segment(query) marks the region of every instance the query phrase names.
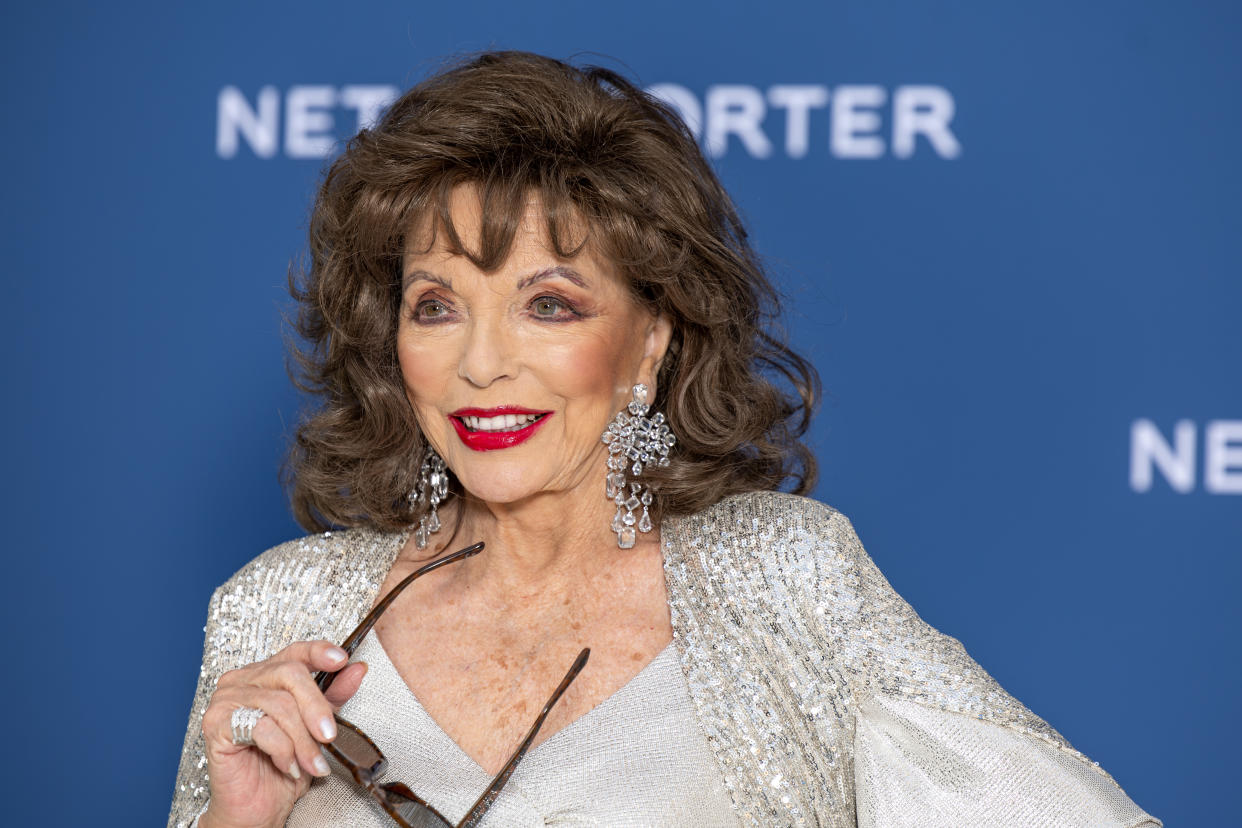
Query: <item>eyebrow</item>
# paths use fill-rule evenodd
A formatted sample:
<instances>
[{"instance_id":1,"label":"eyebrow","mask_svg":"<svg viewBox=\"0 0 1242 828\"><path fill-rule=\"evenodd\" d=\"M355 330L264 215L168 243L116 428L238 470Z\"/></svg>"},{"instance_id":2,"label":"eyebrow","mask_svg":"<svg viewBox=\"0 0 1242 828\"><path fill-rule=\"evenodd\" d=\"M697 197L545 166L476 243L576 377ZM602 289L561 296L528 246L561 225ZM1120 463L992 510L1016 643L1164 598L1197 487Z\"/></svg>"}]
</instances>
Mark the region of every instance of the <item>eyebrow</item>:
<instances>
[{"instance_id":1,"label":"eyebrow","mask_svg":"<svg viewBox=\"0 0 1242 828\"><path fill-rule=\"evenodd\" d=\"M519 290L544 280L559 276L582 288L588 287L585 280L575 269L565 266L556 266L541 270L520 280L516 286ZM424 270L415 270L403 276L402 283L403 292L413 282L419 280L429 281L442 286L449 290L453 289L450 281L442 277Z\"/></svg>"},{"instance_id":2,"label":"eyebrow","mask_svg":"<svg viewBox=\"0 0 1242 828\"><path fill-rule=\"evenodd\" d=\"M520 280L517 286L519 290L541 281L558 276L565 279L578 286L583 288L587 287L585 280L576 270L566 266L558 266L542 270Z\"/></svg>"},{"instance_id":3,"label":"eyebrow","mask_svg":"<svg viewBox=\"0 0 1242 828\"><path fill-rule=\"evenodd\" d=\"M402 281L402 292L412 283L418 280L423 280L438 284L452 291L452 285L450 281L427 271L421 270L414 270L409 273L404 275Z\"/></svg>"}]
</instances>

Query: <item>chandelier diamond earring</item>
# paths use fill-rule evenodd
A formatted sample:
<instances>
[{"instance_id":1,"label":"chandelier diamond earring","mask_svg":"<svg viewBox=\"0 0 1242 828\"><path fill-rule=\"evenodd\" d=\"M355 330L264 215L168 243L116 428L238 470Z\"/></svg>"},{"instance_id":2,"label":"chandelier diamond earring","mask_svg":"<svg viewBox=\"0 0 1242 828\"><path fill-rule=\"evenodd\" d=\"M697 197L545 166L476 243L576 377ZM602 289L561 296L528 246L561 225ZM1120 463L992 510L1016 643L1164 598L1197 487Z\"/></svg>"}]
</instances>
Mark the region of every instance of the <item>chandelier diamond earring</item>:
<instances>
[{"instance_id":1,"label":"chandelier diamond earring","mask_svg":"<svg viewBox=\"0 0 1242 828\"><path fill-rule=\"evenodd\" d=\"M409 501L416 514L421 514L418 527L415 531L415 541L418 549L426 549L430 534L437 532L442 526L436 508L447 497L448 479L446 465L443 460L433 448L428 446L427 452L420 468L418 482L409 496Z\"/></svg>"},{"instance_id":2,"label":"chandelier diamond earring","mask_svg":"<svg viewBox=\"0 0 1242 828\"><path fill-rule=\"evenodd\" d=\"M653 497L651 485L627 478L627 472L637 479L646 467L653 465L663 467L669 466L668 453L676 441L660 412L648 417L648 386L640 383L632 387L633 398L625 410L618 413L600 439L609 447L605 493L618 507L610 527L617 535L619 548L628 549L634 546L637 532L648 533L653 527L649 512ZM641 507L641 517L635 514Z\"/></svg>"}]
</instances>

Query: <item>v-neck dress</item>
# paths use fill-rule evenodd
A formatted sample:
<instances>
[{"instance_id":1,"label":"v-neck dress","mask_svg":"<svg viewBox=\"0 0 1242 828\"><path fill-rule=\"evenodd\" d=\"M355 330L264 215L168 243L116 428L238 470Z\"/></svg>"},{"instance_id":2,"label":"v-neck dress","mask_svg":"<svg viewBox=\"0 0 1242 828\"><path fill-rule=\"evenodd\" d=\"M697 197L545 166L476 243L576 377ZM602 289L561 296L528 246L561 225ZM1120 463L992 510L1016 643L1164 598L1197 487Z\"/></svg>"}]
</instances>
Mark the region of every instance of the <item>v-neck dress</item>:
<instances>
[{"instance_id":1,"label":"v-neck dress","mask_svg":"<svg viewBox=\"0 0 1242 828\"><path fill-rule=\"evenodd\" d=\"M533 749L524 757L481 825L526 828L537 826L733 826L738 825L707 739L699 726L675 646L671 643L635 677L593 709ZM401 781L453 822L459 821L493 779L432 720L400 676L374 632L363 639L354 658L368 663L368 672L358 692L340 710L341 715L358 726L376 742L390 762L382 781ZM311 790L296 803L286 828L319 828L327 824L374 828L392 828L395 824L364 790L339 773L312 782Z\"/></svg>"}]
</instances>

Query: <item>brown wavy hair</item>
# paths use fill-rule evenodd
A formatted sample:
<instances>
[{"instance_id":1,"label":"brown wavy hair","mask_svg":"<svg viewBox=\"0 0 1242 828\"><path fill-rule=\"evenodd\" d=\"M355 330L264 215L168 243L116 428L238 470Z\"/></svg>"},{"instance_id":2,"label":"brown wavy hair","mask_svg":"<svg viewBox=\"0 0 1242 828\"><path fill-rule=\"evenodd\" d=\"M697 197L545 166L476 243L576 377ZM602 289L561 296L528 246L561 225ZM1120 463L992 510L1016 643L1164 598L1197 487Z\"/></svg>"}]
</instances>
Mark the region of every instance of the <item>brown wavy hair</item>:
<instances>
[{"instance_id":1,"label":"brown wavy hair","mask_svg":"<svg viewBox=\"0 0 1242 828\"><path fill-rule=\"evenodd\" d=\"M293 347L295 382L323 402L299 427L285 467L295 517L307 530L360 526L395 530L420 518L407 500L428 447L404 391L395 346L401 295L401 268L406 236L424 219L447 234L451 247L486 272L503 264L531 194L538 196L556 254L570 259L589 242L628 280L636 300L672 319L674 333L660 371L654 409L663 411L678 440L667 467L644 470L656 493L655 516L692 514L734 493L783 488L804 494L813 486L818 466L802 442L820 388L817 372L773 331L780 305L735 208L686 126L670 108L609 69L567 63L524 52L485 52L449 67L404 93L375 126L356 135L326 172L311 214L307 264L290 273L290 289L300 306L295 327L305 344ZM449 194L462 183L479 188L484 218L477 250L468 250L456 232L448 208Z\"/></svg>"}]
</instances>

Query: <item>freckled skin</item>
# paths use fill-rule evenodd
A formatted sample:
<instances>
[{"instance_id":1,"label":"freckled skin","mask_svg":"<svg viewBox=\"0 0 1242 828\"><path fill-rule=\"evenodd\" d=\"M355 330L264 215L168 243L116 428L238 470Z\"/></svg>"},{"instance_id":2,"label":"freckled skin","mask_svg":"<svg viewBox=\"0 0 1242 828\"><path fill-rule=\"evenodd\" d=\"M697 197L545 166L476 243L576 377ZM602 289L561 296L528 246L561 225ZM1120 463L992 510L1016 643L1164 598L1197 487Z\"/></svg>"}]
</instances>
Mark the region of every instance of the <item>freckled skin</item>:
<instances>
[{"instance_id":1,"label":"freckled skin","mask_svg":"<svg viewBox=\"0 0 1242 828\"><path fill-rule=\"evenodd\" d=\"M488 545L483 553L415 581L381 619L375 631L398 671L430 716L488 773L498 772L582 647L592 648L589 663L553 710L534 744L538 745L615 693L666 646L672 637L657 530L641 536L633 549L619 550L609 525L614 507L603 496L606 449L599 436L639 381L652 386L672 328L639 306L611 267L588 251L567 262L550 252L538 203L531 203L507 262L488 274L443 247L444 233L427 253L425 234L407 249L402 273L407 277L396 346L407 393L422 429L469 494L440 508L445 527L426 551L407 544L379 592L381 596L425 560L480 539ZM459 439L447 415L463 407L493 408L506 404L552 413L529 441L500 451L474 452ZM467 247L478 237L478 194L460 187L449 207ZM523 279L559 266L570 267L581 285L558 275L521 287Z\"/></svg>"},{"instance_id":2,"label":"freckled skin","mask_svg":"<svg viewBox=\"0 0 1242 828\"><path fill-rule=\"evenodd\" d=\"M658 545L647 541L622 554L611 564L625 575L617 592L603 595L589 590L557 597L554 602L532 601L529 605L500 607L465 602L452 613L445 612L444 596L457 588L444 569L414 583L382 619L376 631L399 673L434 721L488 773L498 772L582 646L592 647L591 661L552 712L536 740L537 745L599 704L633 677L672 639ZM415 568L398 563L381 589L381 594Z\"/></svg>"}]
</instances>

